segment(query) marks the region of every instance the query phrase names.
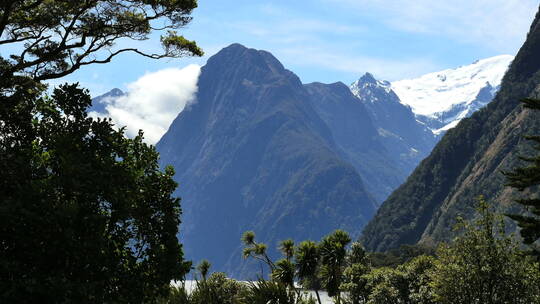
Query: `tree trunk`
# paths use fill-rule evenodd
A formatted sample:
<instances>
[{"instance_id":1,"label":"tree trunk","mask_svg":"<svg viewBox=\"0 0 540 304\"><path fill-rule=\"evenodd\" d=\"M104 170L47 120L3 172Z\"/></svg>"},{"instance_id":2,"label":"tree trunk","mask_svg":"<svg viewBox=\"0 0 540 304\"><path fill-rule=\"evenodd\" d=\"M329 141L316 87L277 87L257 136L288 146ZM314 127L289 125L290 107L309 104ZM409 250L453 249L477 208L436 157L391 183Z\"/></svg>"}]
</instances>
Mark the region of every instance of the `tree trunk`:
<instances>
[{"instance_id":1,"label":"tree trunk","mask_svg":"<svg viewBox=\"0 0 540 304\"><path fill-rule=\"evenodd\" d=\"M319 304L322 304L318 290L315 290L316 296Z\"/></svg>"}]
</instances>

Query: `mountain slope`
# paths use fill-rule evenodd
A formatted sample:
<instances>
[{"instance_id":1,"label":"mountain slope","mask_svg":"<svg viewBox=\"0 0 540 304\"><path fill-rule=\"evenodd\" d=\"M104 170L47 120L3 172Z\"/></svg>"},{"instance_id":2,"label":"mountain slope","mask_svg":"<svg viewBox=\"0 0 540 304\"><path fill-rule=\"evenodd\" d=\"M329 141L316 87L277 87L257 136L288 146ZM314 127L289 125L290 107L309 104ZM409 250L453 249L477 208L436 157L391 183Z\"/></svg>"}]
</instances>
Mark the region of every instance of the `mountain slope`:
<instances>
[{"instance_id":1,"label":"mountain slope","mask_svg":"<svg viewBox=\"0 0 540 304\"><path fill-rule=\"evenodd\" d=\"M354 166L366 185L367 190L375 197L378 202L382 202L391 192L405 180L407 173L392 157L391 152L387 150L381 142L381 138L373 124L367 110L351 92L345 84L339 82L332 84L313 83L304 85L310 97L310 101L316 111L322 119L329 127L336 144L339 148L340 155Z\"/></svg>"},{"instance_id":2,"label":"mountain slope","mask_svg":"<svg viewBox=\"0 0 540 304\"><path fill-rule=\"evenodd\" d=\"M399 98L392 89L390 83L386 81L378 81L371 74L367 73L351 85L351 90L356 97L362 102L375 126L379 135L379 140L389 152L393 162L397 164L403 176L398 185L405 181L405 179L419 163L423 159L430 153L437 140L431 131L423 124L418 122L410 107L402 104Z\"/></svg>"},{"instance_id":3,"label":"mountain slope","mask_svg":"<svg viewBox=\"0 0 540 304\"><path fill-rule=\"evenodd\" d=\"M87 112L95 112L99 114L105 114L107 113L106 108L107 105L111 100L125 95L125 93L119 89L118 88L114 88L108 92L99 96L92 98L92 105L88 108Z\"/></svg>"},{"instance_id":4,"label":"mountain slope","mask_svg":"<svg viewBox=\"0 0 540 304\"><path fill-rule=\"evenodd\" d=\"M415 170L406 183L399 187L383 204L375 217L364 229L362 240L369 250L384 250L406 244L443 240L451 237L450 228L457 214L462 214L470 218L473 214L474 197L481 194L485 195L487 199L496 203L501 210L512 208L509 202L511 193L504 185L504 180L499 170L511 167L517 162L517 154L528 149L529 143L523 141L521 134L540 132L538 117L518 105L521 98L537 94L540 77L540 35L539 13L537 14L525 43L513 61L503 79L500 90L492 102L469 118L462 120L455 128L448 131L429 156Z\"/></svg>"},{"instance_id":5,"label":"mountain slope","mask_svg":"<svg viewBox=\"0 0 540 304\"><path fill-rule=\"evenodd\" d=\"M399 97L402 103L411 107L418 120L424 123L436 134L440 134L457 125L460 120L470 115L491 101L499 88L501 81L509 65L514 57L510 55L501 55L477 61L470 65L427 74L415 79L410 79L393 82L391 87Z\"/></svg>"},{"instance_id":6,"label":"mountain slope","mask_svg":"<svg viewBox=\"0 0 540 304\"><path fill-rule=\"evenodd\" d=\"M178 194L183 198L182 205L184 211L180 233L187 257L196 261L205 258L211 260L214 271L227 271L237 276L248 277L250 268L241 262L240 234L246 230L254 230L260 240L268 243L271 253L275 254L278 240L291 237L297 240L318 238L336 228L352 231L367 221L375 211L376 203L367 191L355 168L340 156L330 130L310 104L309 96L297 76L287 70L269 53L246 48L234 43L212 57L202 69L195 103L180 113L157 145L162 164L170 164L175 167L179 184Z\"/></svg>"}]
</instances>

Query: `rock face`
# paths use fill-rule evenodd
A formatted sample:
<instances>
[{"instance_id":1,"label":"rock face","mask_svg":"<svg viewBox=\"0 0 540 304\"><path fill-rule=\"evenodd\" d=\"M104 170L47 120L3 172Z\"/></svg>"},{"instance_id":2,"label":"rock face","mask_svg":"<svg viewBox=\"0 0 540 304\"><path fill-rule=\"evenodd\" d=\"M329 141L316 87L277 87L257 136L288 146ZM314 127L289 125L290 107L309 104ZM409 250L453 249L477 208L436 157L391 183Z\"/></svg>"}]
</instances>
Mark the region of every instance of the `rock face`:
<instances>
[{"instance_id":1,"label":"rock face","mask_svg":"<svg viewBox=\"0 0 540 304\"><path fill-rule=\"evenodd\" d=\"M338 152L343 158L354 166L366 185L368 192L372 193L378 202L382 202L392 191L404 181L408 173L393 157L392 152L385 147L377 130L366 108L351 92L347 86L342 83L326 84L312 83L304 85L310 97L310 101L316 111L329 128L336 144L339 149Z\"/></svg>"},{"instance_id":2,"label":"rock face","mask_svg":"<svg viewBox=\"0 0 540 304\"><path fill-rule=\"evenodd\" d=\"M389 82L376 80L371 74L367 73L351 85L351 90L356 97L358 97L368 111L368 113L376 128L379 136L379 140L388 151L391 158L398 168L393 174L400 176L400 182L396 186L400 185L418 164L423 159L430 153L437 140L437 138L426 125L418 121L410 107L402 104L399 98L393 90Z\"/></svg>"},{"instance_id":3,"label":"rock face","mask_svg":"<svg viewBox=\"0 0 540 304\"><path fill-rule=\"evenodd\" d=\"M184 245L186 256L196 262L203 258L210 260L215 271L226 271L238 277L253 278L251 266L241 261L240 235L246 230L254 230L258 239L267 243L272 254L276 253L277 241L291 237L298 240L319 238L338 227L354 233L372 217L377 205L356 169L345 157L346 153L341 147L341 138L331 130L314 105L314 99L319 100L311 90L305 88L296 75L286 69L269 53L246 48L234 43L209 59L207 65L202 68L196 102L179 114L157 145L162 164L172 164L176 170L183 211L180 236ZM371 142L376 133L363 108L358 110L360 123L369 129L356 128L357 140ZM339 94L350 94L345 86L341 86Z\"/></svg>"},{"instance_id":4,"label":"rock face","mask_svg":"<svg viewBox=\"0 0 540 304\"><path fill-rule=\"evenodd\" d=\"M411 176L384 202L374 218L364 229L362 240L369 250L385 250L404 244L444 240L453 236L450 229L455 222L455 218L458 214L471 218L474 214L474 198L482 194L502 211L514 208L511 199L516 194L504 186L505 180L500 171L515 167L519 162L517 156L529 150L531 144L522 138L522 134L540 134L540 122L538 114L522 108L519 102L523 97L538 96L540 80L540 33L539 14L532 25L526 41L513 61L503 79L499 92L491 103L468 118L462 120L455 128L448 131L427 158L416 168ZM479 94L478 98L482 99L485 95Z\"/></svg>"}]
</instances>

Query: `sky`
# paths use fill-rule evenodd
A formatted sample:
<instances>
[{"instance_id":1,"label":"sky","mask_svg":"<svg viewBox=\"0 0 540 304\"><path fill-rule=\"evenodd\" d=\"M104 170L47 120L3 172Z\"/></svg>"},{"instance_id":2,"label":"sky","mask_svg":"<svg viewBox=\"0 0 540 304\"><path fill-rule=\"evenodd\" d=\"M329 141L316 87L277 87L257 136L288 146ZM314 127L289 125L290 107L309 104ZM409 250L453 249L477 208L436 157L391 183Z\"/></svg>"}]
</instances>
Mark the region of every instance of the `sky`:
<instances>
[{"instance_id":1,"label":"sky","mask_svg":"<svg viewBox=\"0 0 540 304\"><path fill-rule=\"evenodd\" d=\"M415 77L427 73L471 63L475 60L502 54L515 54L525 39L530 25L538 8L539 0L448 0L444 1L422 0L269 0L199 0L199 6L193 13L193 20L181 33L191 40L196 40L207 55L201 58L188 58L153 60L126 54L116 58L110 64L89 66L63 80L70 81L77 80L90 89L92 95L98 95L116 87L124 90L144 74L168 68L181 68L191 64L203 65L207 58L226 46L236 42L251 48L264 49L274 54L286 67L294 72L306 83L315 81L328 82L341 81L348 84L360 77L364 72L371 72L378 78L392 81ZM159 47L159 38L155 34L151 39L142 43L139 47L151 50Z\"/></svg>"},{"instance_id":2,"label":"sky","mask_svg":"<svg viewBox=\"0 0 540 304\"><path fill-rule=\"evenodd\" d=\"M128 125L129 132L135 134L138 128L145 128L150 138L159 138L179 112L192 101L200 68L212 54L233 43L240 43L247 47L269 51L281 61L286 68L297 74L304 83L316 81L327 83L342 81L348 85L367 72L373 73L377 79L393 81L417 77L427 73L469 64L476 60L503 54L515 55L524 41L539 4L539 0L313 0L226 0L199 0L199 7L192 13L193 21L180 31L186 38L196 41L205 52L204 57L154 60L131 54L120 55L108 64L87 66L63 79L52 81L53 85L63 82L78 82L90 90L91 96L98 96L114 88L132 92L125 99L109 104L109 114L116 123ZM151 51L159 51L159 35L155 34L149 40L135 44L141 49ZM176 82L170 78L182 78Z\"/></svg>"}]
</instances>

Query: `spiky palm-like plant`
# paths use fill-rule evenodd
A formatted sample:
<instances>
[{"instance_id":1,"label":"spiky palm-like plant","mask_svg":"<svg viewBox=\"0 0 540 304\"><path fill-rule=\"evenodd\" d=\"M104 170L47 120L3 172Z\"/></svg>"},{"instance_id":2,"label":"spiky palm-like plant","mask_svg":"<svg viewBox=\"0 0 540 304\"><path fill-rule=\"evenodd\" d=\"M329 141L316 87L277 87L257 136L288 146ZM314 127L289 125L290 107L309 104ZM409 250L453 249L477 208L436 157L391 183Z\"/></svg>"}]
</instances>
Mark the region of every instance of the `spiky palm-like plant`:
<instances>
[{"instance_id":1,"label":"spiky palm-like plant","mask_svg":"<svg viewBox=\"0 0 540 304\"><path fill-rule=\"evenodd\" d=\"M310 288L314 290L316 294L317 298L319 304L322 304L320 297L319 292L321 285L320 281L317 275L319 267L319 262L320 258L319 251L318 247L316 243L312 241L302 241L296 249L295 254L295 262L296 272L299 279L301 283L304 288Z\"/></svg>"}]
</instances>

